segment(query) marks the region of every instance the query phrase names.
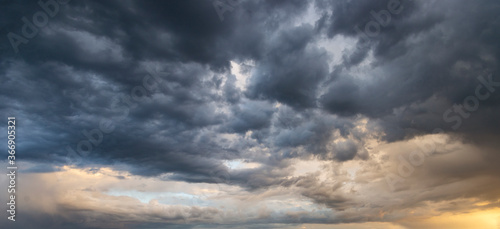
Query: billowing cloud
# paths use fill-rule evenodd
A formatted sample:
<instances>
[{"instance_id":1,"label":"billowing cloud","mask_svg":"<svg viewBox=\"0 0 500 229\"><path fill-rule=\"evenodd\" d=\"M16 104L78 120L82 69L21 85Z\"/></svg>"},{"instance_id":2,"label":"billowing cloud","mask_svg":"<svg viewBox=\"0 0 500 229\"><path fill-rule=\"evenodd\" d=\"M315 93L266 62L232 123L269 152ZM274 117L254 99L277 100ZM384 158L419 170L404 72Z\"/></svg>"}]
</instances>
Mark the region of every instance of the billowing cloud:
<instances>
[{"instance_id":1,"label":"billowing cloud","mask_svg":"<svg viewBox=\"0 0 500 229\"><path fill-rule=\"evenodd\" d=\"M348 228L352 227L417 228L457 227L451 221L462 215L462 227L472 220L495 217L498 212L498 155L500 86L499 3L493 0L469 1L420 1L402 0L372 1L234 1L230 0L161 2L119 1L42 1L38 3L7 2L1 13L0 110L6 117L15 116L18 124L16 134L20 162L19 217L16 227L85 228L239 228ZM0 141L0 146L6 148L7 141ZM0 137L6 139L6 132L1 132Z\"/></svg>"}]
</instances>

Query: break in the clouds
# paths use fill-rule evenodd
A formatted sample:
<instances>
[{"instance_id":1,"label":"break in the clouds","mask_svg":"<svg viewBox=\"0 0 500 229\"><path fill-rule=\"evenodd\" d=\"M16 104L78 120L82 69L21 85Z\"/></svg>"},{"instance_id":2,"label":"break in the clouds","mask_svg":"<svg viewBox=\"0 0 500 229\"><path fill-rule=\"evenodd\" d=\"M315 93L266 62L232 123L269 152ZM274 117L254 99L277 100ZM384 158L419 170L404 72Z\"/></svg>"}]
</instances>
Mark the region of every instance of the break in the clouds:
<instances>
[{"instance_id":1,"label":"break in the clouds","mask_svg":"<svg viewBox=\"0 0 500 229\"><path fill-rule=\"evenodd\" d=\"M0 221L12 228L391 228L497 228L500 223L499 141L500 87L500 2L492 0L472 1L361 0L357 1L245 1L241 0L137 1L70 1L42 0L38 2L4 1L1 15L0 110L4 117L15 116L17 121L17 149L20 166L18 181L19 212L16 222ZM0 201L7 202L7 193L2 193Z\"/></svg>"}]
</instances>

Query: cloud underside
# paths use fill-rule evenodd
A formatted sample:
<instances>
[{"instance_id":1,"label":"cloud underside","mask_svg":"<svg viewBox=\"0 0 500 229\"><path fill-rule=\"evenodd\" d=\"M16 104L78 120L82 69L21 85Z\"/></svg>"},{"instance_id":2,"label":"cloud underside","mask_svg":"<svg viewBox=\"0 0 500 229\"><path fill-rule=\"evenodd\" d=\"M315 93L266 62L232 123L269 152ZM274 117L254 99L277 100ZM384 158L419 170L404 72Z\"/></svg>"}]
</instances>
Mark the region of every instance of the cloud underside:
<instances>
[{"instance_id":1,"label":"cloud underside","mask_svg":"<svg viewBox=\"0 0 500 229\"><path fill-rule=\"evenodd\" d=\"M212 1L147 2L97 1L75 2L58 6L57 12L35 36L13 48L8 37L4 35L0 64L0 112L17 118L18 149L26 166L23 171L30 182L20 192L27 220L21 224L27 229L42 225L55 228L110 228L174 227L185 228L233 227L242 223L249 228L290 228L303 223L314 229L330 223L348 228L348 223L395 228L431 228L436 217L467 212L470 219L478 219L474 212L487 211L494 215L499 203L498 169L500 81L499 71L500 5L497 1L335 1L242 1L216 10ZM23 14L30 20L42 7L36 4L8 3L1 17L1 32L25 36ZM38 189L47 194L46 201L36 200L32 192Z\"/></svg>"}]
</instances>

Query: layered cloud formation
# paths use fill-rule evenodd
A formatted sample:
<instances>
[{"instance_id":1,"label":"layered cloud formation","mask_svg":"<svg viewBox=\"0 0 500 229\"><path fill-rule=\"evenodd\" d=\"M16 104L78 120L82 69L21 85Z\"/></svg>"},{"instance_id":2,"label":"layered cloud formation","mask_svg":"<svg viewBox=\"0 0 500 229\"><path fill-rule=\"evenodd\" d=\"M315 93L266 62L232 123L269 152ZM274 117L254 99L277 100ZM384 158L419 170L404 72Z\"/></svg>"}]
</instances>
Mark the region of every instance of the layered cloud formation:
<instances>
[{"instance_id":1,"label":"layered cloud formation","mask_svg":"<svg viewBox=\"0 0 500 229\"><path fill-rule=\"evenodd\" d=\"M84 1L56 2L51 0L31 3L7 2L0 15L2 34L0 72L0 112L17 118L19 166L19 220L12 225L22 228L400 228L496 228L500 223L499 141L500 85L499 67L500 49L500 3L492 0L474 1L324 1ZM36 12L46 12L47 23L41 22ZM467 224L479 220L485 224Z\"/></svg>"}]
</instances>

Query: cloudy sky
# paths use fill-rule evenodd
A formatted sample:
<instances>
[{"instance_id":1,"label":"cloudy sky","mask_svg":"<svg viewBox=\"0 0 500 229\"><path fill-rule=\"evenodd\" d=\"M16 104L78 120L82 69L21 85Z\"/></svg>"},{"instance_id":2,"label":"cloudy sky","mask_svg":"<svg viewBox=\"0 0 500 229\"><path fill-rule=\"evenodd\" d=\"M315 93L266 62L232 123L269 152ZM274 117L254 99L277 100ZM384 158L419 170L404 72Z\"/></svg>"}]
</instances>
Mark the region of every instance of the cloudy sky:
<instances>
[{"instance_id":1,"label":"cloudy sky","mask_svg":"<svg viewBox=\"0 0 500 229\"><path fill-rule=\"evenodd\" d=\"M5 210L0 222L10 228L152 228L207 229L212 228L345 229L500 228L500 2L496 0L375 0L310 1L286 0L80 1L54 0L28 1L2 0L0 19L0 112L3 116L0 147L7 149L7 117L16 116L17 206L16 222L9 221ZM8 176L0 176L0 203L8 202ZM7 168L7 153L3 153L0 163Z\"/></svg>"}]
</instances>

